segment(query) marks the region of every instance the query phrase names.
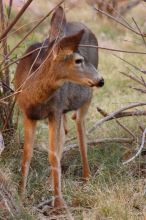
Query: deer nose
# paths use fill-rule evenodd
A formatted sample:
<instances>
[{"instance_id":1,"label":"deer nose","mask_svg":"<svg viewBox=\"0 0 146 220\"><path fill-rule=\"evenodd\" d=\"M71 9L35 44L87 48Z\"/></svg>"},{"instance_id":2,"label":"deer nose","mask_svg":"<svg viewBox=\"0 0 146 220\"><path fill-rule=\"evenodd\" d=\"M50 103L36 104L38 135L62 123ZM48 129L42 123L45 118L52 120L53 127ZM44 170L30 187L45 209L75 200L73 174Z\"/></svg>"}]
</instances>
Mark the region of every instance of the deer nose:
<instances>
[{"instance_id":1,"label":"deer nose","mask_svg":"<svg viewBox=\"0 0 146 220\"><path fill-rule=\"evenodd\" d=\"M103 78L99 81L98 86L101 87L104 85L104 79Z\"/></svg>"}]
</instances>

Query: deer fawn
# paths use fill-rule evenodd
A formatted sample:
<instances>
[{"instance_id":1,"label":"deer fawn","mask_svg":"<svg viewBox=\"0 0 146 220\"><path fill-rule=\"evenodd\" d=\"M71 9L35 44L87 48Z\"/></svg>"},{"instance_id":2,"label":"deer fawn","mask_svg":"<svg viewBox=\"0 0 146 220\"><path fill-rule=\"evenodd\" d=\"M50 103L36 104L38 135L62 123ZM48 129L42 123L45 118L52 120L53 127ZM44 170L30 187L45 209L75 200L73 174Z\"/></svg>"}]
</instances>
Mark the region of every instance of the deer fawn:
<instances>
[{"instance_id":1,"label":"deer fawn","mask_svg":"<svg viewBox=\"0 0 146 220\"><path fill-rule=\"evenodd\" d=\"M88 179L90 172L87 157L87 149L85 137L85 126L84 122L86 114L92 98L92 86L100 87L104 85L104 81L103 79L96 70L98 62L98 52L97 48L89 47L80 47L78 43L98 46L96 36L84 25L78 22L67 22L65 16L64 12L62 7L58 7L54 13L51 20L51 27L49 35L49 38L42 43L37 43L31 46L27 49L26 53L30 52L45 45L39 52L35 50L33 53L27 56L20 61L17 67L15 78L15 87L18 91L21 87L21 92L17 94L17 101L23 113L24 119L24 148L22 162L22 179L20 185L21 194L24 195L30 163L33 151L33 147L34 137L37 120L48 118L49 128L49 156L48 158L51 165L51 169L52 181L54 189L54 207L60 207L64 205L61 189L61 169L60 162L65 139L64 118L64 114L75 109L76 113L76 125L83 167L83 177Z\"/></svg>"}]
</instances>

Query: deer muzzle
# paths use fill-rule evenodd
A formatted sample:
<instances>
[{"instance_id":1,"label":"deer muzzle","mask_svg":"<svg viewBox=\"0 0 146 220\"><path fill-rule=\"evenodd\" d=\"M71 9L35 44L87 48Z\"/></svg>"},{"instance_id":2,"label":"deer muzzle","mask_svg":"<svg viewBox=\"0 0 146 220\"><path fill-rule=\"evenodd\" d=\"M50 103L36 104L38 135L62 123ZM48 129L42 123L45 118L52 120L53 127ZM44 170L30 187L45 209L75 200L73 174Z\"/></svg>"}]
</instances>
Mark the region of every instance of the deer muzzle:
<instances>
[{"instance_id":1,"label":"deer muzzle","mask_svg":"<svg viewBox=\"0 0 146 220\"><path fill-rule=\"evenodd\" d=\"M90 86L93 87L100 87L104 86L104 79L102 77L99 81L99 79L95 80L97 79L93 80L92 79L92 83L90 80Z\"/></svg>"},{"instance_id":2,"label":"deer muzzle","mask_svg":"<svg viewBox=\"0 0 146 220\"><path fill-rule=\"evenodd\" d=\"M101 79L100 80L97 84L98 87L100 87L104 86L104 79L103 78Z\"/></svg>"}]
</instances>

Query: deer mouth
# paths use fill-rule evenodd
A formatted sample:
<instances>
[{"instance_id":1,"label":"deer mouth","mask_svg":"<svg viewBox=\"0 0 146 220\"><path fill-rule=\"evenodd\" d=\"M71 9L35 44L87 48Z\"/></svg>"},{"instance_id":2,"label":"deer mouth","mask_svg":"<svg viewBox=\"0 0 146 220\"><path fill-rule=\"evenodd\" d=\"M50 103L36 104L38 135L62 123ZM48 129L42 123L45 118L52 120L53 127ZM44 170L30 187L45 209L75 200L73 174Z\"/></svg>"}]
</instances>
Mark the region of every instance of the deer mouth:
<instances>
[{"instance_id":1,"label":"deer mouth","mask_svg":"<svg viewBox=\"0 0 146 220\"><path fill-rule=\"evenodd\" d=\"M101 80L91 81L93 80L88 80L88 85L91 87L103 87L104 85L104 79L102 78Z\"/></svg>"}]
</instances>

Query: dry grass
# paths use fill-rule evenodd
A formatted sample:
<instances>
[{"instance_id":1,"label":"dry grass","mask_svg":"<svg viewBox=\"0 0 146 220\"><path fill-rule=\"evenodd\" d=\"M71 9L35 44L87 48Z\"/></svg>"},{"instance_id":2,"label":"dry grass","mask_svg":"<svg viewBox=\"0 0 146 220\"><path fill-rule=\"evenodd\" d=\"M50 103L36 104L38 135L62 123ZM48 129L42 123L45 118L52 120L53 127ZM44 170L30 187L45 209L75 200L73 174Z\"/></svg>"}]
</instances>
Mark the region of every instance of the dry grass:
<instances>
[{"instance_id":1,"label":"dry grass","mask_svg":"<svg viewBox=\"0 0 146 220\"><path fill-rule=\"evenodd\" d=\"M143 220L146 215L146 206L145 181L142 174L141 167L141 163L145 164L142 157L140 157L127 166L122 166L122 161L127 151L129 156L134 153L139 144L142 133L139 127L140 124L145 127L146 118L142 117L134 117L119 120L132 131L136 138L132 145L124 144L106 144L98 145L89 150L89 161L92 173L92 177L87 184L83 184L80 179L81 175L81 164L78 151L72 152L72 157L64 158L63 165L65 168L63 176L63 193L71 213L74 219L93 220ZM89 128L101 117L96 110L97 105L109 112L113 111L132 102L145 101L145 95L132 90L129 86L137 86L137 84L128 79L118 72L123 71L133 73L138 76L141 74L117 58L114 57L112 52L100 51L100 55L99 68L105 79L106 83L104 88L94 91L94 97L87 118L87 128ZM18 216L14 218L11 217L7 219L48 219L48 218L32 208L45 199L51 198L52 192L48 185L48 180L47 178L49 174L47 162L47 152L43 150L47 149L47 126L40 123L38 127L35 145L37 148L34 153L29 176L27 189L28 197L26 200L26 209ZM99 40L99 45L104 46L138 51L144 49L142 38L136 36L117 25L106 20L101 21L83 0L77 7L68 10L67 15L69 19L83 21L95 32ZM20 160L22 153L22 147L23 137L21 121L20 119L19 129L13 140L10 140L0 160L0 165L3 173L9 176L8 180L12 185L16 190L20 177ZM91 138L118 137L129 137L129 134L117 125L115 121L109 121L97 129L91 134ZM121 54L120 56L142 69L146 68L145 61L145 56L141 55ZM142 4L131 11L127 18L130 19L133 15L136 21L144 28L145 12ZM70 126L69 138L75 135L75 130L74 123L69 117L69 128ZM20 52L33 40L39 38L43 38L38 31L35 36L31 38L24 44L24 48L20 48ZM53 219L69 219L68 214L64 213L58 216ZM12 194L18 202L19 200L15 189ZM43 33L47 33L46 27ZM51 215L49 219L53 218Z\"/></svg>"}]
</instances>

